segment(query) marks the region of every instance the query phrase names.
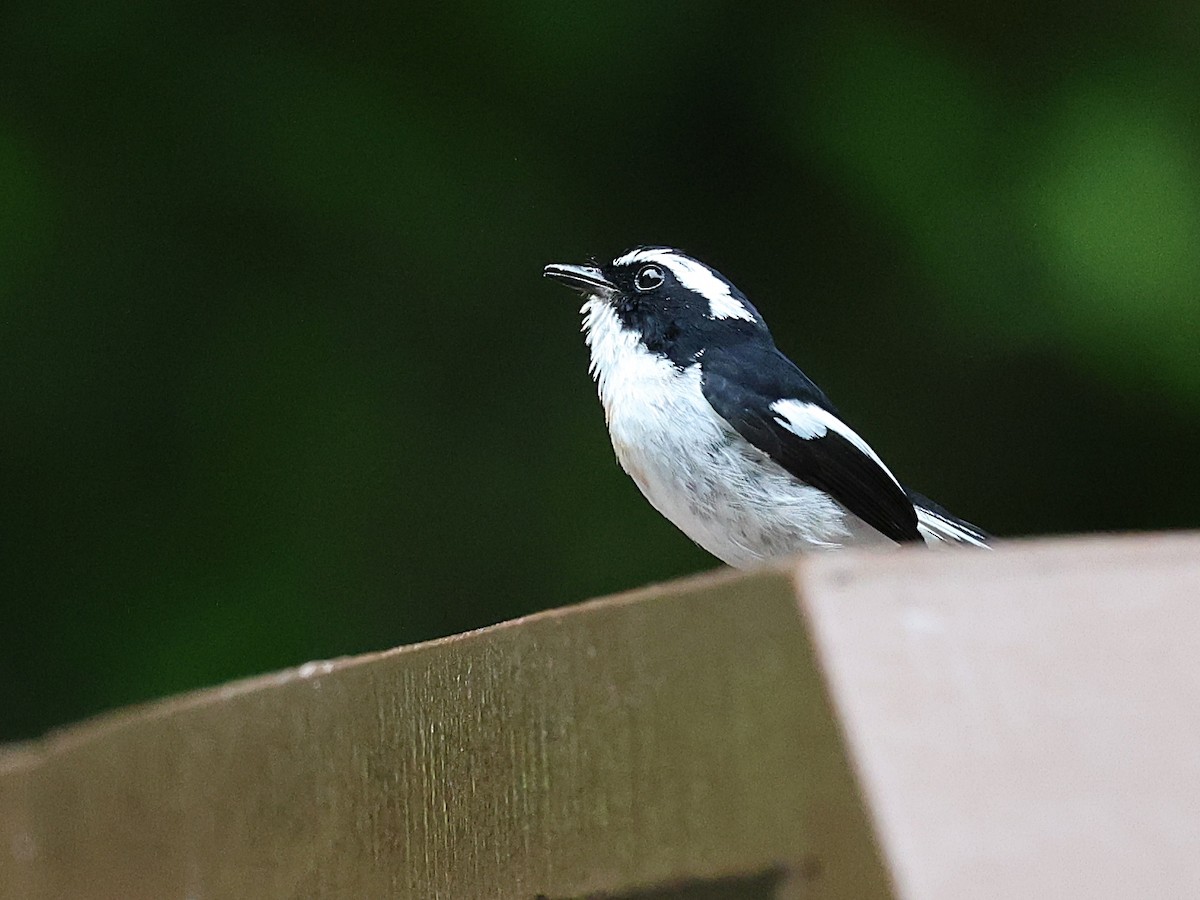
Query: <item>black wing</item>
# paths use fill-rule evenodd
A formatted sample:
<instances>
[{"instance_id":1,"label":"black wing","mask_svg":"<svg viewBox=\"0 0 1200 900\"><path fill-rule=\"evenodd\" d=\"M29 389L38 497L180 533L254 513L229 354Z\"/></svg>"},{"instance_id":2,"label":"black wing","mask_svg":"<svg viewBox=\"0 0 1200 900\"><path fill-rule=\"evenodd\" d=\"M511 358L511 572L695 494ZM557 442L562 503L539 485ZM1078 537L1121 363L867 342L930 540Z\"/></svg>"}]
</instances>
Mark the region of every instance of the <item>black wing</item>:
<instances>
[{"instance_id":1,"label":"black wing","mask_svg":"<svg viewBox=\"0 0 1200 900\"><path fill-rule=\"evenodd\" d=\"M703 394L713 409L747 440L801 481L827 492L845 508L888 537L897 541L922 541L913 504L888 472L844 435L829 427L822 436L804 438L780 424L770 404L782 399L792 399L837 414L823 393L789 360L772 346L756 350L742 343L735 356L709 347L701 359Z\"/></svg>"}]
</instances>

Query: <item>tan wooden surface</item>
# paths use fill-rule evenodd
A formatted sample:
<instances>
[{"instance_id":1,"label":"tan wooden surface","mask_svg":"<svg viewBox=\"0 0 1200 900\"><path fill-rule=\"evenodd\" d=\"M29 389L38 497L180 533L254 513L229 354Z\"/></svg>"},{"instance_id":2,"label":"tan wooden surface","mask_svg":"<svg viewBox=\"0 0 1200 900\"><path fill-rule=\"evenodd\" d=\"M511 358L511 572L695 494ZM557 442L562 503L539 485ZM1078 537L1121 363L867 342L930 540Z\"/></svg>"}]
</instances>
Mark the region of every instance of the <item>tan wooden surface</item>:
<instances>
[{"instance_id":1,"label":"tan wooden surface","mask_svg":"<svg viewBox=\"0 0 1200 900\"><path fill-rule=\"evenodd\" d=\"M878 832L902 896L921 900L969 898L1200 898L1200 535L1165 536L1014 544L987 554L906 554L902 565L882 558L829 558L800 570L801 595Z\"/></svg>"},{"instance_id":2,"label":"tan wooden surface","mask_svg":"<svg viewBox=\"0 0 1200 900\"><path fill-rule=\"evenodd\" d=\"M993 551L822 555L759 574L709 576L556 611L430 644L293 670L106 716L0 753L0 897L7 898L580 897L699 898L1200 898L1200 535L1014 543Z\"/></svg>"}]
</instances>

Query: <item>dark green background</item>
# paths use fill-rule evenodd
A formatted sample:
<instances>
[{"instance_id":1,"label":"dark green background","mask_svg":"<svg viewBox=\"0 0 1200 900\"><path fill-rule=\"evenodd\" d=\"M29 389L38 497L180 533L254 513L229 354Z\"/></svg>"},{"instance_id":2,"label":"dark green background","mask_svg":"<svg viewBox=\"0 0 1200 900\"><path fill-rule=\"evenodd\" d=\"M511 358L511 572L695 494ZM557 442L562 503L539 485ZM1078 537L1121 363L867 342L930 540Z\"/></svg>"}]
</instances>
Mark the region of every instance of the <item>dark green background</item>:
<instances>
[{"instance_id":1,"label":"dark green background","mask_svg":"<svg viewBox=\"0 0 1200 900\"><path fill-rule=\"evenodd\" d=\"M544 263L614 255L639 242L680 245L723 270L758 304L779 339L906 482L999 534L1197 526L1200 520L1200 8L1195 4L985 2L899 5L514 1L412 5L23 2L0 11L0 554L0 738L22 737L107 707L312 659L423 639L715 565L651 510L613 461L578 331L577 298L539 276Z\"/></svg>"}]
</instances>

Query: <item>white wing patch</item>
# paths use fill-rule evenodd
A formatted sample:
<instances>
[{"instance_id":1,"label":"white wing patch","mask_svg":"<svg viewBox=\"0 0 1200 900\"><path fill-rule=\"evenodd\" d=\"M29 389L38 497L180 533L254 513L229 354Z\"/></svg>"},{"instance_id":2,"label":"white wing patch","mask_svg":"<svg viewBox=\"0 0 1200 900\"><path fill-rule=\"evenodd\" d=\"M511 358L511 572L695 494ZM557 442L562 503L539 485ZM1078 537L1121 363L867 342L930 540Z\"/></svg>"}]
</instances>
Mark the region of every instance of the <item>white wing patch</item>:
<instances>
[{"instance_id":1,"label":"white wing patch","mask_svg":"<svg viewBox=\"0 0 1200 900\"><path fill-rule=\"evenodd\" d=\"M626 265L641 261L657 263L669 269L678 281L686 288L702 296L709 302L711 319L741 319L753 322L756 318L742 303L732 296L729 284L717 276L705 265L695 260L669 250L650 249L633 251L616 259L613 264Z\"/></svg>"},{"instance_id":2,"label":"white wing patch","mask_svg":"<svg viewBox=\"0 0 1200 900\"><path fill-rule=\"evenodd\" d=\"M778 424L800 437L809 440L825 436L830 430L844 438L872 460L899 486L899 482L869 445L855 432L833 414L817 405L792 399L783 399L771 404L770 409L777 414L775 420Z\"/></svg>"}]
</instances>

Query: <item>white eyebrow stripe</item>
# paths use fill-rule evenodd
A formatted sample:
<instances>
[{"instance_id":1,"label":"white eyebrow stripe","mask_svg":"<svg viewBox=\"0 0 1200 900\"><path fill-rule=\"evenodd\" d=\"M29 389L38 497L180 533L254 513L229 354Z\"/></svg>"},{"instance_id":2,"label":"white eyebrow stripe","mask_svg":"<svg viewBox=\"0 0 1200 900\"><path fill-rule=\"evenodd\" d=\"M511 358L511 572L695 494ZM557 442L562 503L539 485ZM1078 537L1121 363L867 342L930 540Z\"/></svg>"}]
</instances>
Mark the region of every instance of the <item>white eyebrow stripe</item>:
<instances>
[{"instance_id":1,"label":"white eyebrow stripe","mask_svg":"<svg viewBox=\"0 0 1200 900\"><path fill-rule=\"evenodd\" d=\"M782 399L772 403L769 409L778 414L774 420L781 426L802 438L809 440L825 436L830 430L839 434L872 460L900 487L899 482L869 445L855 432L833 414L819 406L793 399Z\"/></svg>"},{"instance_id":2,"label":"white eyebrow stripe","mask_svg":"<svg viewBox=\"0 0 1200 900\"><path fill-rule=\"evenodd\" d=\"M629 265L644 258L644 256L648 251L638 249L629 252L619 257L614 260L614 265L619 266Z\"/></svg>"},{"instance_id":3,"label":"white eyebrow stripe","mask_svg":"<svg viewBox=\"0 0 1200 900\"><path fill-rule=\"evenodd\" d=\"M685 256L663 249L634 250L614 260L615 265L626 265L642 261L658 263L669 269L678 281L686 288L704 297L709 302L711 319L741 319L753 322L756 318L743 304L731 295L729 285L714 275L708 267Z\"/></svg>"}]
</instances>

